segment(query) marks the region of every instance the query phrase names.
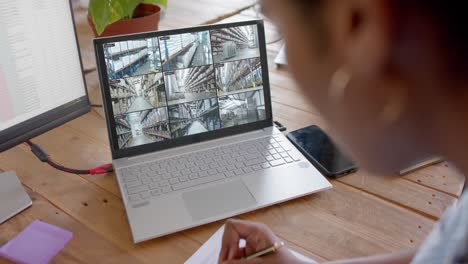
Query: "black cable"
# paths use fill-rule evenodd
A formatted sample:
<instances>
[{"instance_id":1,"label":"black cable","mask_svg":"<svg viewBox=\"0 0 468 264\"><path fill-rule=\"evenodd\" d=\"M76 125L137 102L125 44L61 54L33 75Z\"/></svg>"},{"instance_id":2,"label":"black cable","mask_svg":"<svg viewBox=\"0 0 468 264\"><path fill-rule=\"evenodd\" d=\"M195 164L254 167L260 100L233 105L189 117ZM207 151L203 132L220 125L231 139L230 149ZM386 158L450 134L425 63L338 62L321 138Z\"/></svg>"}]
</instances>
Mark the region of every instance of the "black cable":
<instances>
[{"instance_id":1,"label":"black cable","mask_svg":"<svg viewBox=\"0 0 468 264\"><path fill-rule=\"evenodd\" d=\"M39 145L34 143L27 139L26 144L30 147L32 152L39 160L48 164L54 168L61 171L74 174L84 175L88 174L93 175L105 174L113 171L113 167L112 164L107 164L91 169L85 170L68 168L59 164L55 162L51 159L49 154Z\"/></svg>"},{"instance_id":2,"label":"black cable","mask_svg":"<svg viewBox=\"0 0 468 264\"><path fill-rule=\"evenodd\" d=\"M274 121L274 124L280 132L283 132L287 130L287 127L286 127L279 122L278 121Z\"/></svg>"},{"instance_id":3,"label":"black cable","mask_svg":"<svg viewBox=\"0 0 468 264\"><path fill-rule=\"evenodd\" d=\"M283 40L283 37L281 37L275 40L273 40L271 41L266 43L266 45L270 45L281 41Z\"/></svg>"}]
</instances>

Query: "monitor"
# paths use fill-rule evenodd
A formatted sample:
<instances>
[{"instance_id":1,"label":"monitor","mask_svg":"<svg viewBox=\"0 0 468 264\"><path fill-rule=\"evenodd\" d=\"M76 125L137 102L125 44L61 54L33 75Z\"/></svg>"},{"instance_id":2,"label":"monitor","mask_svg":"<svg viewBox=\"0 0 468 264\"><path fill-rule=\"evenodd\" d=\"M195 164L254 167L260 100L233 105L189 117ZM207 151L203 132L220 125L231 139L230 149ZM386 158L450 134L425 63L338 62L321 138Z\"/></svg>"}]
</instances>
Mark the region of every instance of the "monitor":
<instances>
[{"instance_id":1,"label":"monitor","mask_svg":"<svg viewBox=\"0 0 468 264\"><path fill-rule=\"evenodd\" d=\"M271 126L271 107L268 83L268 73L264 37L263 22L258 20L238 23L206 26L187 29L131 35L113 38L96 39L95 43L111 142L113 158L129 156L202 141Z\"/></svg>"},{"instance_id":2,"label":"monitor","mask_svg":"<svg viewBox=\"0 0 468 264\"><path fill-rule=\"evenodd\" d=\"M90 110L75 30L72 9L70 1L43 0L39 1L31 0L21 1L0 1L0 153L12 147L64 123L85 113Z\"/></svg>"}]
</instances>

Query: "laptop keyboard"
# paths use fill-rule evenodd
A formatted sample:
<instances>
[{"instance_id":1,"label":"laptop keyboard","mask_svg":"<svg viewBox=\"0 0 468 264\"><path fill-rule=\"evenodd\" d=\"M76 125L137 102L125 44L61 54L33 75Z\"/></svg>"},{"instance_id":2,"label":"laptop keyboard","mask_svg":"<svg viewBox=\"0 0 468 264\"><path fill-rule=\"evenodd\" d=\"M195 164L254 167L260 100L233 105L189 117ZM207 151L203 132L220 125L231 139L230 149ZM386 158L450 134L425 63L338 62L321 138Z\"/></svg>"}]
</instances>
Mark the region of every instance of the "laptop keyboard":
<instances>
[{"instance_id":1,"label":"laptop keyboard","mask_svg":"<svg viewBox=\"0 0 468 264\"><path fill-rule=\"evenodd\" d=\"M145 163L120 169L119 172L123 181L123 188L130 201L134 202L148 199L164 194L189 188L195 186L230 178L242 176L250 173L299 161L300 157L295 155L292 151L292 145L283 137L279 135L274 135L267 137L223 146L216 148L165 159Z\"/></svg>"}]
</instances>

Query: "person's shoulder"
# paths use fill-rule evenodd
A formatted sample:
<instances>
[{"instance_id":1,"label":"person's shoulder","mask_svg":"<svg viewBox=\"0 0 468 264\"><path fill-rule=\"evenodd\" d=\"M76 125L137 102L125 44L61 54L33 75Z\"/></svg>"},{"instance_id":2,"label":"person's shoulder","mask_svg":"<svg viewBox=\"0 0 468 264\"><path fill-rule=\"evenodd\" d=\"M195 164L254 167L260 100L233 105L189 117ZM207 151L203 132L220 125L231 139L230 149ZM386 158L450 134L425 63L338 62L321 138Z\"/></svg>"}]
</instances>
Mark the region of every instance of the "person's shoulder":
<instances>
[{"instance_id":1,"label":"person's shoulder","mask_svg":"<svg viewBox=\"0 0 468 264\"><path fill-rule=\"evenodd\" d=\"M434 228L432 232L423 243L417 253L412 263L468 263L468 194L466 191L456 203L453 207L449 208Z\"/></svg>"}]
</instances>

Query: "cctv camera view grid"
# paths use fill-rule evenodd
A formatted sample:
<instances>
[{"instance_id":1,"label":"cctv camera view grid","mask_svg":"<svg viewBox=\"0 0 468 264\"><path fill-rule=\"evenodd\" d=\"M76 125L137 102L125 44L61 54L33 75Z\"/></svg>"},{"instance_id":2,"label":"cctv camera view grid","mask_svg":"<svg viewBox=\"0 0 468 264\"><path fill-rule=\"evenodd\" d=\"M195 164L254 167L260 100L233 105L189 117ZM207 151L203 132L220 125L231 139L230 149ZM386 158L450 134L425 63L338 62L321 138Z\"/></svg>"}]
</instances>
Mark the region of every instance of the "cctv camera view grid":
<instances>
[{"instance_id":1,"label":"cctv camera view grid","mask_svg":"<svg viewBox=\"0 0 468 264\"><path fill-rule=\"evenodd\" d=\"M266 119L265 104L257 25L244 26L151 38L105 44L104 50L114 117L119 148L123 149L249 123Z\"/></svg>"}]
</instances>

